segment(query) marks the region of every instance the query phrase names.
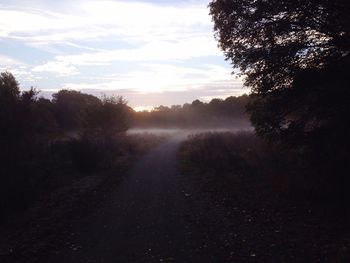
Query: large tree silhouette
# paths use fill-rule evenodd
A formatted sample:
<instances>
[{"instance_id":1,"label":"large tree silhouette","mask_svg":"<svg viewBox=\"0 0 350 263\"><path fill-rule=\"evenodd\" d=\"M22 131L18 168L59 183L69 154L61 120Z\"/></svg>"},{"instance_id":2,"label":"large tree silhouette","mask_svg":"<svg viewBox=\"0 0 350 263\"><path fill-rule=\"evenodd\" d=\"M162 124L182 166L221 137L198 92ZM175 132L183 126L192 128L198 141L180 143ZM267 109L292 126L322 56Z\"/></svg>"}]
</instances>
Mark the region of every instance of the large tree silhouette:
<instances>
[{"instance_id":1,"label":"large tree silhouette","mask_svg":"<svg viewBox=\"0 0 350 263\"><path fill-rule=\"evenodd\" d=\"M239 73L245 76L245 85L251 87L254 101L249 108L251 119L256 129L257 133L274 140L280 140L291 143L314 143L326 138L331 137L336 140L347 138L350 94L348 87L348 75L350 71L350 6L349 0L215 0L210 3L210 12L215 24L214 28L219 45L228 59L232 61L233 67L238 69Z\"/></svg>"}]
</instances>

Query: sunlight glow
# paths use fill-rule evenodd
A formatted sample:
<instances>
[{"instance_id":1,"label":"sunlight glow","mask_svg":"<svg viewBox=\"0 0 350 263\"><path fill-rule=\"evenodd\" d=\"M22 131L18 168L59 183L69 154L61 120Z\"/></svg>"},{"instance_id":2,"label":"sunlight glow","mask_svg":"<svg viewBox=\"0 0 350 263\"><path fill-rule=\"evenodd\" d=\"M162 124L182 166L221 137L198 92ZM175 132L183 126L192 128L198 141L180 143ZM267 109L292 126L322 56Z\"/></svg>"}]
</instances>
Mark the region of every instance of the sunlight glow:
<instances>
[{"instance_id":1,"label":"sunlight glow","mask_svg":"<svg viewBox=\"0 0 350 263\"><path fill-rule=\"evenodd\" d=\"M212 24L207 7L208 1L173 2L133 1L70 1L64 0L56 3L43 1L30 3L20 0L16 0L10 4L0 4L0 40L5 48L0 53L1 70L8 70L16 74L23 87L37 86L43 90L55 90L59 88L103 90L128 90L145 95L149 93L162 93L171 91L194 92L193 96L199 97L208 96L207 88L216 85L226 90L230 84L233 89L242 88L242 81L231 76L231 67L225 60L213 36ZM17 45L21 52L17 52L11 47Z\"/></svg>"}]
</instances>

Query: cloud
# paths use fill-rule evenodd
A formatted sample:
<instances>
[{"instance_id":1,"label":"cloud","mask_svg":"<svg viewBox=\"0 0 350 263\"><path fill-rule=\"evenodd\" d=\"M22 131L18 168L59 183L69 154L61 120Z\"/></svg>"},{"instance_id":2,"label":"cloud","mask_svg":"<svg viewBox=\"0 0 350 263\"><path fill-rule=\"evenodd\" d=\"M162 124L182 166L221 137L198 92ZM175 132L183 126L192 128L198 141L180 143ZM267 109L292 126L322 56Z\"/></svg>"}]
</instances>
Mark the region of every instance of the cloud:
<instances>
[{"instance_id":1,"label":"cloud","mask_svg":"<svg viewBox=\"0 0 350 263\"><path fill-rule=\"evenodd\" d=\"M87 91L125 94L134 106L148 106L152 105L181 103L197 98L208 99L214 96L238 95L244 92L241 79L234 79L230 74L231 70L222 55L213 36L211 19L208 14L207 1L137 1L99 1L95 0L59 1L29 1L16 0L0 4L0 42L10 45L6 49L11 50L11 45L15 43L16 51L20 48L26 59L26 68L21 68L21 62L11 58L11 51L5 56L0 55L0 63L13 71L27 85L36 85L46 92L58 87Z\"/></svg>"},{"instance_id":2,"label":"cloud","mask_svg":"<svg viewBox=\"0 0 350 263\"><path fill-rule=\"evenodd\" d=\"M37 71L56 71L61 74L63 73L77 73L77 66L86 66L107 65L115 61L124 62L135 62L156 61L160 62L181 61L197 58L211 56L219 56L220 54L213 40L209 41L202 38L195 39L190 39L178 42L153 42L142 46L138 48L120 49L111 50L77 54L75 55L64 55L56 56L53 60L37 66L32 70Z\"/></svg>"},{"instance_id":3,"label":"cloud","mask_svg":"<svg viewBox=\"0 0 350 263\"><path fill-rule=\"evenodd\" d=\"M181 60L185 60L197 57L210 56L219 56L220 54L213 39L209 41L205 38L195 38L193 39L188 39L174 42L164 41L154 42L143 45L137 48L119 49L74 55L59 56L55 57L57 61L64 61L71 64L78 65L87 65L95 63L103 63L115 61L146 61L153 60L158 61Z\"/></svg>"},{"instance_id":4,"label":"cloud","mask_svg":"<svg viewBox=\"0 0 350 263\"><path fill-rule=\"evenodd\" d=\"M52 72L57 73L61 76L64 76L75 75L79 73L77 68L74 66L73 66L61 61L52 61L54 62L49 62L42 65L36 66L31 70L34 72Z\"/></svg>"},{"instance_id":5,"label":"cloud","mask_svg":"<svg viewBox=\"0 0 350 263\"><path fill-rule=\"evenodd\" d=\"M73 47L81 52L73 54L62 54L51 59L44 61L33 67L33 72L56 72L58 76L74 75L79 73L79 67L86 66L108 65L113 62L118 61L122 62L129 61L174 61L209 56L221 56L211 32L211 21L205 4L191 4L163 5L152 3L133 1L62 1L58 9L55 4L53 10L46 6L27 6L23 3L21 8L15 8L11 6L4 6L0 12L0 37L17 40L34 47L53 53L60 52L57 44ZM105 49L98 47L104 40L125 43L117 48L112 47Z\"/></svg>"},{"instance_id":6,"label":"cloud","mask_svg":"<svg viewBox=\"0 0 350 263\"><path fill-rule=\"evenodd\" d=\"M0 64L2 67L15 66L22 65L23 63L15 59L5 55L1 55L0 53Z\"/></svg>"},{"instance_id":7,"label":"cloud","mask_svg":"<svg viewBox=\"0 0 350 263\"><path fill-rule=\"evenodd\" d=\"M221 86L234 84L237 85L242 86L241 79L235 80L231 75L229 70L225 67L214 65L205 65L201 68L185 66L178 66L171 64L145 63L140 65L139 70L133 70L122 73L112 74L96 79L97 83L70 83L64 84L63 88L79 89L99 89L103 90L122 89L126 89L133 90L140 93L178 91L192 89L196 89L209 84Z\"/></svg>"},{"instance_id":8,"label":"cloud","mask_svg":"<svg viewBox=\"0 0 350 263\"><path fill-rule=\"evenodd\" d=\"M28 66L24 63L18 60L8 56L0 54L0 70L1 72L8 71L12 73L15 77L20 79L21 81L25 81L29 82L34 80L35 78L28 68Z\"/></svg>"},{"instance_id":9,"label":"cloud","mask_svg":"<svg viewBox=\"0 0 350 263\"><path fill-rule=\"evenodd\" d=\"M178 36L187 33L191 35L194 33L204 33L211 24L208 12L204 5L165 6L142 2L128 1L62 1L64 7L60 11L52 10L38 6L37 8L29 7L15 8L5 5L0 12L0 37L5 37L19 39L32 44L43 44L64 43L68 41L78 41L102 39L113 36L117 36L121 39L131 42L140 41L145 42L169 39L176 40ZM192 31L195 26L195 32Z\"/></svg>"}]
</instances>

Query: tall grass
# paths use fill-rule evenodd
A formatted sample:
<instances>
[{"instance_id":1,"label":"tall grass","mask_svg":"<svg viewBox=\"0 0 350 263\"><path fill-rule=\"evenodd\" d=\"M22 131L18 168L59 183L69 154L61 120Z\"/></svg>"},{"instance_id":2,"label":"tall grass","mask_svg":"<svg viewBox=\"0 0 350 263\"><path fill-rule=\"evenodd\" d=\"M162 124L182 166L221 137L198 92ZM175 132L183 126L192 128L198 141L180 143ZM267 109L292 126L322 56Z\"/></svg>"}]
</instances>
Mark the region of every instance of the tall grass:
<instances>
[{"instance_id":1,"label":"tall grass","mask_svg":"<svg viewBox=\"0 0 350 263\"><path fill-rule=\"evenodd\" d=\"M321 202L327 201L339 203L348 200L349 195L346 195L346 191L340 190L345 187L339 183L339 169L324 162L323 164L314 159L315 155L306 149L290 150L264 141L251 132L242 133L207 133L192 135L181 145L179 155L182 165L183 172L189 176L193 176L206 182L207 186L227 191L251 191L247 194L256 195L260 191L269 191L275 195L303 202L307 200Z\"/></svg>"}]
</instances>

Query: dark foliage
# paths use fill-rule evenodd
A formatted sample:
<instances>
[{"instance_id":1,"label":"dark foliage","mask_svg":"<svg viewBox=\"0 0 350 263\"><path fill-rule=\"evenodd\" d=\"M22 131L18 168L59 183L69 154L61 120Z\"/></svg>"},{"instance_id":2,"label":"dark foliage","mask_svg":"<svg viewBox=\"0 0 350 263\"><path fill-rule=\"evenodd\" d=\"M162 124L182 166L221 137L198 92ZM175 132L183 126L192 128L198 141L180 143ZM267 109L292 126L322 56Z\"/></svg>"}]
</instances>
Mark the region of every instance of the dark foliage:
<instances>
[{"instance_id":1,"label":"dark foliage","mask_svg":"<svg viewBox=\"0 0 350 263\"><path fill-rule=\"evenodd\" d=\"M223 51L234 67L239 69L241 74L245 75L245 85L252 88L252 101L247 107L257 134L276 144L297 151L308 165L304 168L316 188L325 185L329 188L326 192L339 197L338 200L344 200L350 184L349 168L350 125L349 121L350 105L350 93L348 81L350 70L350 3L346 0L302 0L298 1L262 0L215 0L210 3L210 10L215 26L216 36Z\"/></svg>"},{"instance_id":2,"label":"dark foliage","mask_svg":"<svg viewBox=\"0 0 350 263\"><path fill-rule=\"evenodd\" d=\"M233 66L240 69L240 73L246 75L245 84L251 87L256 101L250 105L249 110L254 124L258 133L274 141L278 140L292 144L303 145L307 142L315 144L324 140L328 140L328 136L342 138L332 143L336 145L343 144L344 134L349 133L348 115L350 94L347 86L347 77L350 67L350 5L348 0L316 0L286 1L274 0L270 1L260 0L253 1L247 0L213 0L210 5L211 14L215 24L216 37L227 58L232 61Z\"/></svg>"},{"instance_id":3,"label":"dark foliage","mask_svg":"<svg viewBox=\"0 0 350 263\"><path fill-rule=\"evenodd\" d=\"M90 110L101 105L101 101L94 96L82 93L78 91L70 90L62 90L57 93L53 94L53 98L52 102L54 106L55 115L58 123L61 128L65 131L75 131L83 127L84 118L86 113Z\"/></svg>"},{"instance_id":4,"label":"dark foliage","mask_svg":"<svg viewBox=\"0 0 350 263\"><path fill-rule=\"evenodd\" d=\"M83 116L82 126L84 132L84 136L95 136L108 138L112 138L116 134L123 133L128 129L129 125L129 119L131 115L131 109L127 105L125 100L121 97L114 98L113 96L109 98L105 97L97 104L92 107L88 107Z\"/></svg>"},{"instance_id":5,"label":"dark foliage","mask_svg":"<svg viewBox=\"0 0 350 263\"><path fill-rule=\"evenodd\" d=\"M72 181L76 175L81 175L99 170L116 168L116 160L123 158L128 154L124 149L130 147L126 142L122 143L120 139L128 128L128 122L130 110L123 98L105 98L101 100L91 95L81 93L76 91L62 90L53 95L53 100L38 97L38 92L32 88L28 91L20 92L19 85L11 73L5 72L0 75L0 185L0 208L10 210L25 206L46 192L58 187L68 181Z\"/></svg>"}]
</instances>

